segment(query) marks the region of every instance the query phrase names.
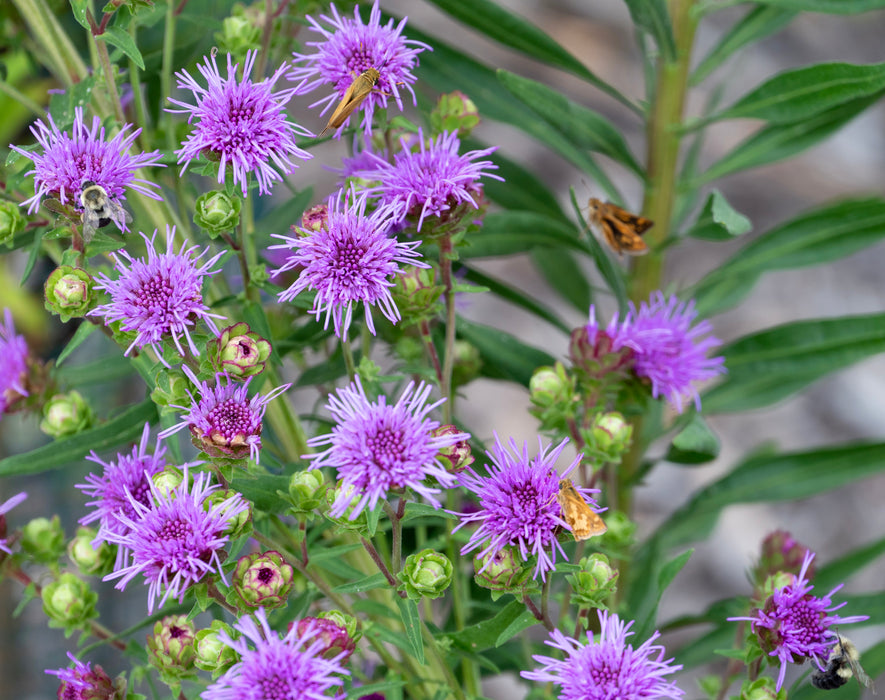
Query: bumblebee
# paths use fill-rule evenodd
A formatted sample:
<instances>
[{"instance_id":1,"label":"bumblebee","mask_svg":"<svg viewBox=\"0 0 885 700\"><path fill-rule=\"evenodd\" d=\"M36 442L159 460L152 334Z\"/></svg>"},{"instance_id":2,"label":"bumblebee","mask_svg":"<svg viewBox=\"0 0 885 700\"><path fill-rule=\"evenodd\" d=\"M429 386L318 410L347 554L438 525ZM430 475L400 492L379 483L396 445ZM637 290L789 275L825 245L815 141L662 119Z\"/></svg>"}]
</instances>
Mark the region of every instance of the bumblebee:
<instances>
[{"instance_id":1,"label":"bumblebee","mask_svg":"<svg viewBox=\"0 0 885 700\"><path fill-rule=\"evenodd\" d=\"M811 684L818 689L829 690L838 688L846 684L852 676L862 685L875 691L872 681L859 664L860 655L855 645L846 637L837 634L837 640L829 655L826 669L822 671L818 670L811 675Z\"/></svg>"},{"instance_id":2,"label":"bumblebee","mask_svg":"<svg viewBox=\"0 0 885 700\"><path fill-rule=\"evenodd\" d=\"M110 197L105 189L93 182L88 180L83 182L80 197L80 202L82 209L83 236L86 241L90 241L98 228L106 227L112 220L120 228L132 221L132 217L123 207L118 200Z\"/></svg>"}]
</instances>

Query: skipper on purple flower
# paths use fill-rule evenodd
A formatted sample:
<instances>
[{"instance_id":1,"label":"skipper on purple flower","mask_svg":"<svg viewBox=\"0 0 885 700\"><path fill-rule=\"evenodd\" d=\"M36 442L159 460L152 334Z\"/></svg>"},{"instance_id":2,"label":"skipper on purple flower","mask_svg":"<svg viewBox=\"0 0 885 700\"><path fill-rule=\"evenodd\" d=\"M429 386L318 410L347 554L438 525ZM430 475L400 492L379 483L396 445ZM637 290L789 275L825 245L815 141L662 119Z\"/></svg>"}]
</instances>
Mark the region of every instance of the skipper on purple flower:
<instances>
[{"instance_id":1,"label":"skipper on purple flower","mask_svg":"<svg viewBox=\"0 0 885 700\"><path fill-rule=\"evenodd\" d=\"M340 127L371 93L380 78L380 73L376 68L371 67L355 78L345 92L341 100L330 117L326 126L320 134L321 136L331 129Z\"/></svg>"},{"instance_id":2,"label":"skipper on purple flower","mask_svg":"<svg viewBox=\"0 0 885 700\"><path fill-rule=\"evenodd\" d=\"M559 483L559 491L556 498L561 508L563 518L569 526L576 541L581 541L607 532L607 527L602 519L589 505L577 490L570 479L562 479Z\"/></svg>"}]
</instances>

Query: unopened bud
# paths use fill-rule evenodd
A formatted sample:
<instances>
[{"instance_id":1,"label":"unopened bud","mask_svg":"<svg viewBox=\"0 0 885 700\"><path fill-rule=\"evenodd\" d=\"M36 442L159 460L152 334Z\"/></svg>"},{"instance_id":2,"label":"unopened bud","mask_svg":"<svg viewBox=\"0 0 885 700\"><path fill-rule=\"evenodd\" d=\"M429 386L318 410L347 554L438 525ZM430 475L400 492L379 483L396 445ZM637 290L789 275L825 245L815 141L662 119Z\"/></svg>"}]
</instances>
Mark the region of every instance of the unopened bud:
<instances>
[{"instance_id":1,"label":"unopened bud","mask_svg":"<svg viewBox=\"0 0 885 700\"><path fill-rule=\"evenodd\" d=\"M91 427L94 419L94 414L91 408L79 392L71 391L65 394L56 394L44 405L43 412L44 417L40 424L40 429L50 437L60 438L74 435Z\"/></svg>"},{"instance_id":2,"label":"unopened bud","mask_svg":"<svg viewBox=\"0 0 885 700\"><path fill-rule=\"evenodd\" d=\"M410 599L416 600L423 597L433 599L442 596L452 581L453 573L453 566L450 560L443 554L430 549L425 549L420 552L408 556L405 561L403 571L397 575L402 585L401 587Z\"/></svg>"},{"instance_id":3,"label":"unopened bud","mask_svg":"<svg viewBox=\"0 0 885 700\"><path fill-rule=\"evenodd\" d=\"M243 321L221 331L218 338L210 341L207 346L209 359L216 371L223 371L236 378L245 378L259 374L264 370L272 349L269 342L256 333L252 332L249 325Z\"/></svg>"},{"instance_id":4,"label":"unopened bud","mask_svg":"<svg viewBox=\"0 0 885 700\"><path fill-rule=\"evenodd\" d=\"M245 555L238 560L233 576L233 587L241 601L246 605L253 608L262 607L270 609L285 605L293 585L294 571L293 567L285 562L281 554L275 551Z\"/></svg>"},{"instance_id":5,"label":"unopened bud","mask_svg":"<svg viewBox=\"0 0 885 700\"><path fill-rule=\"evenodd\" d=\"M213 239L223 233L231 231L239 224L242 200L234 195L230 195L223 191L209 191L199 196L195 202L194 222L208 233Z\"/></svg>"},{"instance_id":6,"label":"unopened bud","mask_svg":"<svg viewBox=\"0 0 885 700\"><path fill-rule=\"evenodd\" d=\"M60 316L62 321L66 322L71 318L85 316L88 311L95 306L98 297L93 290L93 279L87 272L81 269L64 265L55 269L49 276L44 286L45 299L44 304L45 308L51 312Z\"/></svg>"},{"instance_id":7,"label":"unopened bud","mask_svg":"<svg viewBox=\"0 0 885 700\"><path fill-rule=\"evenodd\" d=\"M465 94L459 91L453 92L441 95L437 104L430 116L431 125L434 135L443 131L453 132L457 131L459 138L466 138L479 123L480 119L477 107Z\"/></svg>"},{"instance_id":8,"label":"unopened bud","mask_svg":"<svg viewBox=\"0 0 885 700\"><path fill-rule=\"evenodd\" d=\"M184 679L195 676L193 669L196 652L195 647L195 627L193 621L188 621L184 614L166 617L156 622L153 628L153 633L147 637L148 661L159 673L164 682L170 685L176 685Z\"/></svg>"},{"instance_id":9,"label":"unopened bud","mask_svg":"<svg viewBox=\"0 0 885 700\"><path fill-rule=\"evenodd\" d=\"M64 628L66 636L70 636L74 631L85 629L89 621L99 616L96 607L98 594L91 589L89 585L74 574L65 572L61 574L58 579L46 585L41 592L43 610L49 619L49 626L56 628Z\"/></svg>"}]
</instances>

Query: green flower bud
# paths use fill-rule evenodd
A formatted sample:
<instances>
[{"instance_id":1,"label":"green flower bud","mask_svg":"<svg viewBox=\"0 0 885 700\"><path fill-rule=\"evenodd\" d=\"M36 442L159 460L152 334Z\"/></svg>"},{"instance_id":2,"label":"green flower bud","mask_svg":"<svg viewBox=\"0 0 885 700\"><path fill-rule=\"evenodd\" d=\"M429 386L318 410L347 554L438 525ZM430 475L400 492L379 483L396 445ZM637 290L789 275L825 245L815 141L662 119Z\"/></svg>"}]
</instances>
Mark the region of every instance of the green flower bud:
<instances>
[{"instance_id":1,"label":"green flower bud","mask_svg":"<svg viewBox=\"0 0 885 700\"><path fill-rule=\"evenodd\" d=\"M263 553L254 553L243 556L237 562L233 577L233 588L239 598L246 606L254 608L261 607L271 609L285 605L293 586L294 570L292 566L285 562L281 554L275 551L270 551Z\"/></svg>"},{"instance_id":2,"label":"green flower bud","mask_svg":"<svg viewBox=\"0 0 885 700\"><path fill-rule=\"evenodd\" d=\"M221 51L229 52L241 60L249 50L258 50L261 46L261 24L256 21L258 17L255 12L250 13L242 5L236 5L233 11L233 15L224 19L222 23L222 31L215 34L215 39Z\"/></svg>"},{"instance_id":3,"label":"green flower bud","mask_svg":"<svg viewBox=\"0 0 885 700\"><path fill-rule=\"evenodd\" d=\"M774 679L769 677L761 677L753 681L744 681L741 688L740 700L786 700L788 696L786 688L782 688L779 693L776 689L776 683Z\"/></svg>"},{"instance_id":4,"label":"green flower bud","mask_svg":"<svg viewBox=\"0 0 885 700\"><path fill-rule=\"evenodd\" d=\"M239 224L242 201L239 197L218 190L205 193L198 197L195 203L194 222L208 233L214 239L223 233L231 231Z\"/></svg>"},{"instance_id":5,"label":"green flower bud","mask_svg":"<svg viewBox=\"0 0 885 700\"><path fill-rule=\"evenodd\" d=\"M98 594L91 590L90 586L72 573L62 573L57 580L50 583L42 589L41 596L44 612L49 619L50 627L64 629L66 638L76 631L84 629L89 621L97 617L98 613L95 607L98 599Z\"/></svg>"},{"instance_id":6,"label":"green flower bud","mask_svg":"<svg viewBox=\"0 0 885 700\"><path fill-rule=\"evenodd\" d=\"M454 91L450 93L441 95L437 104L430 116L431 125L433 133L437 134L443 131L458 132L458 136L462 139L468 136L479 123L480 119L477 107L467 96L459 91Z\"/></svg>"},{"instance_id":7,"label":"green flower bud","mask_svg":"<svg viewBox=\"0 0 885 700\"><path fill-rule=\"evenodd\" d=\"M567 375L565 368L561 363L556 363L555 367L545 366L537 368L531 377L529 386L531 403L542 409L546 409L557 406L568 407L572 402L574 394L574 383Z\"/></svg>"},{"instance_id":8,"label":"green flower bud","mask_svg":"<svg viewBox=\"0 0 885 700\"><path fill-rule=\"evenodd\" d=\"M54 438L60 438L74 435L91 427L94 420L94 414L91 408L79 392L71 391L66 394L56 394L44 405L43 412L44 419L40 423L40 430Z\"/></svg>"},{"instance_id":9,"label":"green flower bud","mask_svg":"<svg viewBox=\"0 0 885 700\"><path fill-rule=\"evenodd\" d=\"M36 518L27 523L22 531L21 548L27 554L36 562L50 566L55 566L65 550L65 535L60 523L60 519L58 514L50 520L44 517Z\"/></svg>"},{"instance_id":10,"label":"green flower bud","mask_svg":"<svg viewBox=\"0 0 885 700\"><path fill-rule=\"evenodd\" d=\"M452 381L454 387L459 387L467 384L478 376L483 363L479 349L470 342L462 340L456 340L453 349L454 358L453 375Z\"/></svg>"},{"instance_id":11,"label":"green flower bud","mask_svg":"<svg viewBox=\"0 0 885 700\"><path fill-rule=\"evenodd\" d=\"M116 557L116 548L102 540L95 544L97 533L93 528L79 527L76 535L68 544L67 550L68 556L77 567L83 575L103 576L112 572Z\"/></svg>"},{"instance_id":12,"label":"green flower bud","mask_svg":"<svg viewBox=\"0 0 885 700\"><path fill-rule=\"evenodd\" d=\"M156 387L151 393L151 400L160 407L166 407L187 405L191 402L187 392L190 387L191 383L180 370L170 370L162 369L156 375Z\"/></svg>"},{"instance_id":13,"label":"green flower bud","mask_svg":"<svg viewBox=\"0 0 885 700\"><path fill-rule=\"evenodd\" d=\"M288 494L292 504L290 511L298 520L308 520L313 518L315 510L321 509L324 503L328 486L323 475L320 470L302 470L292 474L289 481Z\"/></svg>"},{"instance_id":14,"label":"green flower bud","mask_svg":"<svg viewBox=\"0 0 885 700\"><path fill-rule=\"evenodd\" d=\"M785 531L777 530L768 535L762 543L760 560L753 569L753 579L758 587L763 584L768 577L779 572L799 574L806 554L810 550L793 538L791 534ZM807 571L807 578L812 581L815 571L813 561Z\"/></svg>"},{"instance_id":15,"label":"green flower bud","mask_svg":"<svg viewBox=\"0 0 885 700\"><path fill-rule=\"evenodd\" d=\"M440 299L445 287L438 283L437 269L433 267L429 268L410 267L404 272L396 276L394 287L390 290L394 300L404 319L409 323L414 323L434 317L441 308Z\"/></svg>"},{"instance_id":16,"label":"green flower bud","mask_svg":"<svg viewBox=\"0 0 885 700\"><path fill-rule=\"evenodd\" d=\"M210 362L216 371L227 371L232 377L245 378L260 374L265 368L272 349L270 343L256 333L252 332L249 325L243 321L222 330L218 338L209 341L207 348Z\"/></svg>"},{"instance_id":17,"label":"green flower bud","mask_svg":"<svg viewBox=\"0 0 885 700\"><path fill-rule=\"evenodd\" d=\"M602 461L615 462L620 462L623 455L629 448L632 442L632 427L619 412L610 412L597 415L589 430L585 430L581 433L585 440L587 453Z\"/></svg>"},{"instance_id":18,"label":"green flower bud","mask_svg":"<svg viewBox=\"0 0 885 700\"><path fill-rule=\"evenodd\" d=\"M331 620L344 629L349 638L355 643L359 642L363 635L359 619L335 609L332 610L320 612L317 616L320 619L326 619Z\"/></svg>"},{"instance_id":19,"label":"green flower bud","mask_svg":"<svg viewBox=\"0 0 885 700\"><path fill-rule=\"evenodd\" d=\"M217 678L238 660L238 656L235 650L227 644L221 641L218 635L223 631L234 640L238 637L238 633L232 627L220 620L214 619L208 629L202 629L196 632L194 644L195 650L194 664L198 669L211 672L213 680Z\"/></svg>"},{"instance_id":20,"label":"green flower bud","mask_svg":"<svg viewBox=\"0 0 885 700\"><path fill-rule=\"evenodd\" d=\"M355 519L350 520L349 517L359 499L352 485L345 485L343 481L338 481L334 489L327 489L326 493L325 516L340 527L357 532L362 535L368 535L367 510L363 509ZM350 504L343 514L338 517L332 517L328 512L333 502L338 498L338 494L343 492L346 495Z\"/></svg>"},{"instance_id":21,"label":"green flower bud","mask_svg":"<svg viewBox=\"0 0 885 700\"><path fill-rule=\"evenodd\" d=\"M405 561L403 569L397 576L401 583L400 590L404 590L409 598L415 600L425 597L432 599L442 596L451 583L453 574L453 566L450 560L444 555L431 549L425 549L418 553L409 555Z\"/></svg>"},{"instance_id":22,"label":"green flower bud","mask_svg":"<svg viewBox=\"0 0 885 700\"><path fill-rule=\"evenodd\" d=\"M251 533L252 509L251 502L246 501L248 508L234 516L227 518L228 527L224 532L232 539ZM233 489L216 489L207 496L204 502L204 508L208 513L214 505L218 505L238 494Z\"/></svg>"},{"instance_id":23,"label":"green flower bud","mask_svg":"<svg viewBox=\"0 0 885 700\"><path fill-rule=\"evenodd\" d=\"M607 557L599 553L595 553L580 560L581 571L575 573L566 577L573 590L573 600L582 606L603 609L609 609L606 603L610 597L617 589L618 571L613 569Z\"/></svg>"},{"instance_id":24,"label":"green flower bud","mask_svg":"<svg viewBox=\"0 0 885 700\"><path fill-rule=\"evenodd\" d=\"M148 661L158 672L166 685L177 686L184 678L191 678L196 675L193 670L196 653L195 646L195 627L192 621L188 621L186 615L166 616L153 626L153 634L147 636Z\"/></svg>"},{"instance_id":25,"label":"green flower bud","mask_svg":"<svg viewBox=\"0 0 885 700\"><path fill-rule=\"evenodd\" d=\"M151 480L160 493L165 496L169 495L182 484L184 477L184 472L179 468L168 464L163 470L152 475Z\"/></svg>"},{"instance_id":26,"label":"green flower bud","mask_svg":"<svg viewBox=\"0 0 885 700\"><path fill-rule=\"evenodd\" d=\"M301 230L292 230L297 235L303 235L307 232L317 232L328 229L328 206L325 204L318 204L309 208L303 213L301 221Z\"/></svg>"},{"instance_id":27,"label":"green flower bud","mask_svg":"<svg viewBox=\"0 0 885 700\"><path fill-rule=\"evenodd\" d=\"M85 270L63 265L54 270L48 277L44 287L45 299L44 305L46 309L55 314L59 315L62 321L66 322L71 318L85 316L87 312L96 305L98 296L93 290L93 279Z\"/></svg>"},{"instance_id":28,"label":"green flower bud","mask_svg":"<svg viewBox=\"0 0 885 700\"><path fill-rule=\"evenodd\" d=\"M520 596L525 586L532 573L532 567L526 565L515 548L511 547L505 547L497 552L492 552L482 557L475 557L474 564L476 573L474 579L477 585L491 590L493 600L497 600L502 594L509 593Z\"/></svg>"},{"instance_id":29,"label":"green flower bud","mask_svg":"<svg viewBox=\"0 0 885 700\"><path fill-rule=\"evenodd\" d=\"M445 467L448 472L453 473L457 473L462 471L473 463L475 460L468 440L464 439L457 442L453 445L440 449L437 454L437 458ZM464 432L459 430L454 425L443 425L430 432L432 437L443 437L454 434Z\"/></svg>"},{"instance_id":30,"label":"green flower bud","mask_svg":"<svg viewBox=\"0 0 885 700\"><path fill-rule=\"evenodd\" d=\"M25 229L26 222L21 212L21 208L16 204L7 200L0 200L0 245L4 245L11 247L15 235Z\"/></svg>"}]
</instances>

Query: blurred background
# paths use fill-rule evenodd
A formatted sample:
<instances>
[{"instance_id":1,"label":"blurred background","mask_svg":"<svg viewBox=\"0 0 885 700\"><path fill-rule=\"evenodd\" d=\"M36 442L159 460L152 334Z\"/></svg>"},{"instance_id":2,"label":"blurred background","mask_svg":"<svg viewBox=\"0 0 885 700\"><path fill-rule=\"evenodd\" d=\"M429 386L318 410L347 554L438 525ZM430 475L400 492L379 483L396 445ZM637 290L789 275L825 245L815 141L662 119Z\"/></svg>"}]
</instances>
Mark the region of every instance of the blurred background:
<instances>
[{"instance_id":1,"label":"blurred background","mask_svg":"<svg viewBox=\"0 0 885 700\"><path fill-rule=\"evenodd\" d=\"M885 358L877 357L825 378L807 391L773 407L744 414L713 416L708 420L723 442L717 461L695 468L661 462L637 495L640 536L649 532L700 488L721 476L755 447L772 442L787 450L882 438L885 403ZM725 511L712 536L700 545L662 601L659 620L700 611L719 598L750 593L746 572L757 556L761 540L773 529L787 529L825 563L847 550L885 536L885 475L825 495L785 504L732 506ZM758 234L809 209L842 197L881 193L885 179L885 103L880 103L818 146L791 160L727 177L715 183L735 209L752 219L753 231L731 244L692 240L671 249L665 277L675 290L693 283ZM825 266L766 274L741 306L711 319L717 336L726 343L747 333L795 320L885 310L885 248L881 245ZM728 82L720 104L728 104L771 75L790 68L828 61L871 63L883 60L884 11L849 17L801 15L779 33L738 54L690 94L688 114L697 115L709 96L706 85ZM635 100L643 97L643 70L626 4L620 0L507 0L503 5L531 20L602 78ZM437 35L490 66L504 68L565 92L576 102L598 111L621 129L641 161L646 147L641 122L617 102L570 75L529 60L461 26L429 4L404 0L384 0L381 8L429 34ZM18 582L0 582L0 678L4 678L2 696L30 700L54 696L57 683L42 670L64 666L75 642L48 628L38 602L30 602L14 619L12 613L23 597ZM492 434L536 442L537 429L524 388L481 378L464 388L459 411L476 436L488 440ZM575 187L579 201L604 194L570 164L510 126L485 121L473 134L545 180L568 212L568 188ZM23 489L32 496L10 515L12 528L34 517L59 512L70 534L83 511L83 496L69 487L92 470L86 462L75 470L2 481L0 501ZM569 340L561 332L488 295L471 295L465 316L503 329L563 360ZM586 323L586 317L563 305L535 272L526 256L477 262L482 269L556 305L574 327ZM312 182L317 202L335 187L335 176L322 168L337 165L345 149L331 141L313 150L316 157L291 176L297 187ZM13 295L25 256L4 256L0 261L13 266L0 271L0 305L32 305L30 317L58 325L42 312L42 291L32 278L30 302ZM44 441L33 420L14 415L0 420L0 458L30 449ZM756 122L738 119L713 126L700 163L708 166L758 127ZM114 592L103 599L117 597L104 613L107 626L121 630L141 617L146 591L134 585L126 595ZM737 6L707 18L699 25L694 61L699 61L746 10ZM877 562L848 582L844 592L859 593L881 589L885 563ZM641 205L642 193L625 170L599 158L635 210ZM4 112L3 143L28 141L26 112ZM485 688L490 699L519 700L525 690L505 677ZM314 95L291 105L292 119L316 130L322 119L306 109ZM868 626L851 634L861 649L883 638L882 628ZM207 25L216 31L227 12L225 3L208 2ZM301 390L292 399L305 411L314 405L316 396ZM701 696L687 676L679 681L689 698ZM669 652L677 656L680 636L664 638ZM604 320L615 310L602 297L598 302ZM39 76L31 85L42 90L52 86ZM115 387L140 398L140 387ZM17 320L19 331L42 331ZM65 332L59 325L49 336L62 340ZM112 656L103 663L110 672L118 667ZM5 47L4 58L15 57L15 47Z\"/></svg>"}]
</instances>

